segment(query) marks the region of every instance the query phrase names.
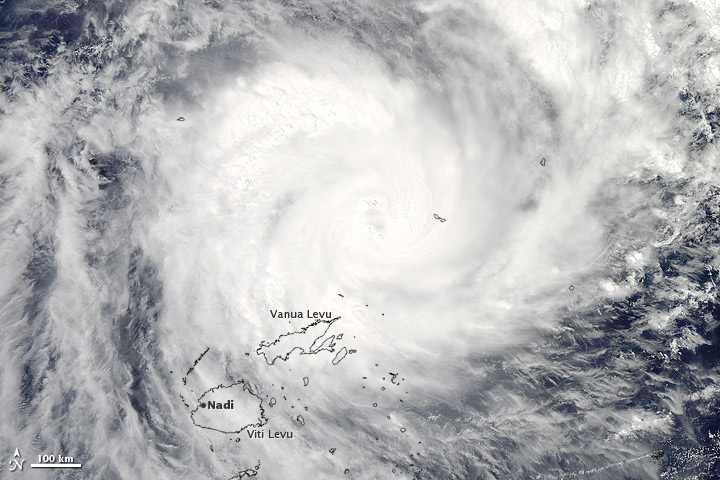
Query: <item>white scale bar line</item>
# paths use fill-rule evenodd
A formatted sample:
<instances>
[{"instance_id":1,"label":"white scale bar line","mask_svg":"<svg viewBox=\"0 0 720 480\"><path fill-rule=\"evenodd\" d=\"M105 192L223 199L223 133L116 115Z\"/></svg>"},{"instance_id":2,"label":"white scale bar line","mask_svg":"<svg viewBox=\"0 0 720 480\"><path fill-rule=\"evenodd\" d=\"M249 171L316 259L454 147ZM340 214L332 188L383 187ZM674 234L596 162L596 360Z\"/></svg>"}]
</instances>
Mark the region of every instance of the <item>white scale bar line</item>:
<instances>
[{"instance_id":1,"label":"white scale bar line","mask_svg":"<svg viewBox=\"0 0 720 480\"><path fill-rule=\"evenodd\" d=\"M81 468L82 465L77 463L55 463L51 464L31 464L31 468Z\"/></svg>"}]
</instances>

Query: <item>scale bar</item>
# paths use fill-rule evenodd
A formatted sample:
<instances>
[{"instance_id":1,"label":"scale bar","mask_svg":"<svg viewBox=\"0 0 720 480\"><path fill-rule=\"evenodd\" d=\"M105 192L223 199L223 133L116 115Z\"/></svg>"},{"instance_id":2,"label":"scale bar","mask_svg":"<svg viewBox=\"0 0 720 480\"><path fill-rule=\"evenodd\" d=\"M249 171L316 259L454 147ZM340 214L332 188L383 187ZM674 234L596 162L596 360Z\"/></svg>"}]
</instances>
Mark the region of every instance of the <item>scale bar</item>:
<instances>
[{"instance_id":1,"label":"scale bar","mask_svg":"<svg viewBox=\"0 0 720 480\"><path fill-rule=\"evenodd\" d=\"M45 463L41 464L31 464L31 468L80 468L83 466L78 463Z\"/></svg>"}]
</instances>

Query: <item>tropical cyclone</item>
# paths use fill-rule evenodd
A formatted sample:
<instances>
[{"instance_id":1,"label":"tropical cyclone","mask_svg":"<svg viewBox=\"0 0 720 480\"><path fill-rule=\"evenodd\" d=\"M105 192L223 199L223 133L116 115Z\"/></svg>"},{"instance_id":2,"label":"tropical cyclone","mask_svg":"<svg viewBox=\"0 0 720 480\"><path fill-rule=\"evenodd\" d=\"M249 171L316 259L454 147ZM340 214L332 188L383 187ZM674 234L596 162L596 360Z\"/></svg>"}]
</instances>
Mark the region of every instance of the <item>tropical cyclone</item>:
<instances>
[{"instance_id":1,"label":"tropical cyclone","mask_svg":"<svg viewBox=\"0 0 720 480\"><path fill-rule=\"evenodd\" d=\"M11 0L0 7L0 313L1 317L0 460L42 444L83 459L83 473L92 478L229 478L262 460L264 478L383 478L395 470L421 478L561 478L595 469L610 478L701 478L717 471L718 407L719 157L720 11L708 0L626 2L506 0L373 1L369 0L123 1ZM290 442L256 442L226 433L262 423L265 403L272 406L272 431L303 430ZM700 445L707 453L696 472L677 455ZM658 466L646 454L660 449L672 467ZM244 377L256 397L230 381ZM343 319L329 326L325 312Z\"/></svg>"}]
</instances>

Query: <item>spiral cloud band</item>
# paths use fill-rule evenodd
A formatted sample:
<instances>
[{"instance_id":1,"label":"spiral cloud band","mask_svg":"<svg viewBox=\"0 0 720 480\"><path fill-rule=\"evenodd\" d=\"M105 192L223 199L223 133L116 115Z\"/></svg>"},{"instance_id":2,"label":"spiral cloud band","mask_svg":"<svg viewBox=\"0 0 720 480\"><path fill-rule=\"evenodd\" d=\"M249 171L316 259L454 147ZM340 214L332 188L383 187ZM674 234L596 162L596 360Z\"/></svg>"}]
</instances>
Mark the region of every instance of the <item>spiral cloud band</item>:
<instances>
[{"instance_id":1,"label":"spiral cloud band","mask_svg":"<svg viewBox=\"0 0 720 480\"><path fill-rule=\"evenodd\" d=\"M0 318L3 330L0 346L0 477L9 476L16 448L25 458L68 457L82 468L24 469L26 478L298 478L546 479L553 478L718 478L720 418L717 287L718 270L718 86L720 82L720 11L713 2L411 1L163 1L35 2L7 0L0 8L3 88L0 97Z\"/></svg>"}]
</instances>

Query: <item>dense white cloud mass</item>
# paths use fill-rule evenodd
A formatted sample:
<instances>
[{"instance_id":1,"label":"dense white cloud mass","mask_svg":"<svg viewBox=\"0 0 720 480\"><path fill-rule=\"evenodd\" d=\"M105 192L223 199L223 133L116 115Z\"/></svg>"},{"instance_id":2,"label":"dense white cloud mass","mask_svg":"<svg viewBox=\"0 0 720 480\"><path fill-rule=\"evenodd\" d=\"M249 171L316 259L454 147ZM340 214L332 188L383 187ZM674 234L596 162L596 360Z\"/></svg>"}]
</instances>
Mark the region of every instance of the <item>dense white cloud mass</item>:
<instances>
[{"instance_id":1,"label":"dense white cloud mass","mask_svg":"<svg viewBox=\"0 0 720 480\"><path fill-rule=\"evenodd\" d=\"M39 454L71 455L83 469L23 472L27 478L357 478L499 478L717 478L720 456L718 316L718 158L720 11L714 2L360 1L284 1L39 2L7 0L0 8L0 254L1 262L0 476L6 476L15 447L34 462ZM243 411L212 411L206 402L226 395ZM237 434L218 431L226 417L232 433L245 417L258 422ZM292 438L251 438L254 431L292 432Z\"/></svg>"}]
</instances>

